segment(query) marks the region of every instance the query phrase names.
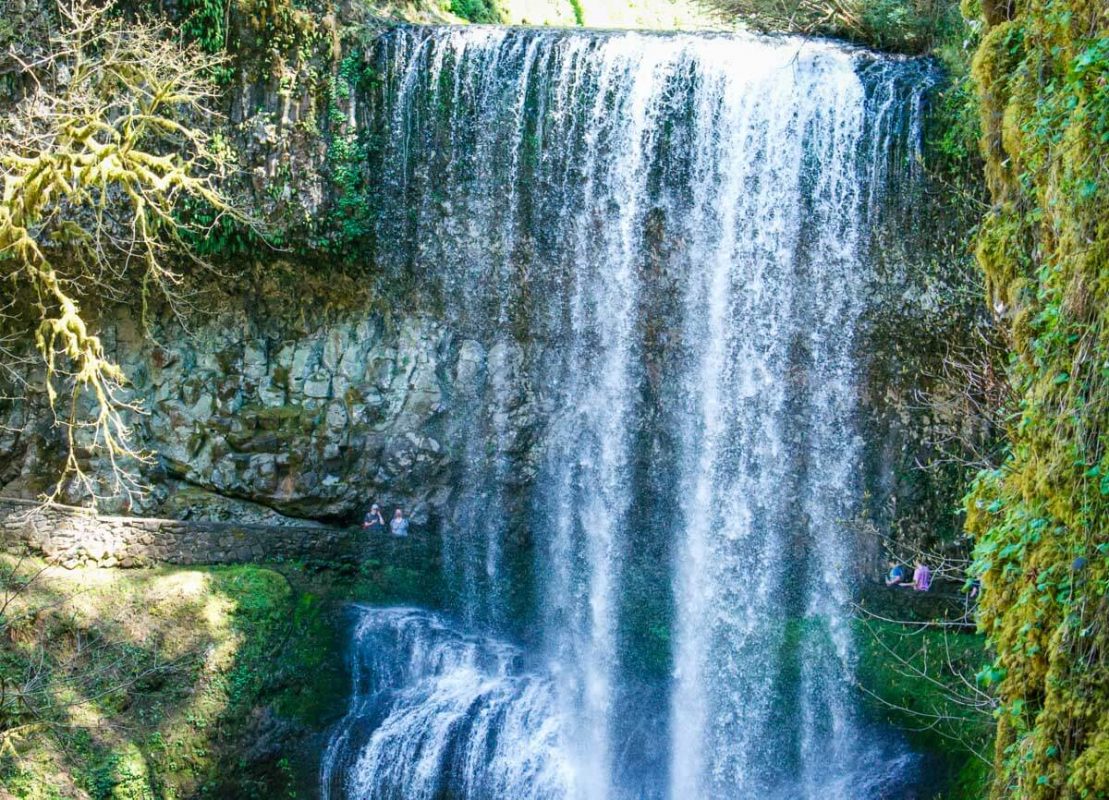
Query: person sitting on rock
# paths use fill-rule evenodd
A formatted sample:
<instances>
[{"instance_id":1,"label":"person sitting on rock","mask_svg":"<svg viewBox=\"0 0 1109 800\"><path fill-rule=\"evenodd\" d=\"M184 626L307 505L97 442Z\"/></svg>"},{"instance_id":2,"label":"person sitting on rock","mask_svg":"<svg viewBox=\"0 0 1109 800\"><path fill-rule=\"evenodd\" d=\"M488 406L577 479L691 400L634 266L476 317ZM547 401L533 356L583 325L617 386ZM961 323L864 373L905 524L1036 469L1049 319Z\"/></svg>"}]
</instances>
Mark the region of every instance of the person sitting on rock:
<instances>
[{"instance_id":1,"label":"person sitting on rock","mask_svg":"<svg viewBox=\"0 0 1109 800\"><path fill-rule=\"evenodd\" d=\"M373 533L377 533L383 531L385 527L385 523L378 504L374 502L370 509L366 514L362 525L363 529L368 529Z\"/></svg>"},{"instance_id":2,"label":"person sitting on rock","mask_svg":"<svg viewBox=\"0 0 1109 800\"><path fill-rule=\"evenodd\" d=\"M911 584L903 584L912 587L915 591L927 592L930 588L932 578L932 574L930 570L920 559L915 562L915 568Z\"/></svg>"},{"instance_id":3,"label":"person sitting on rock","mask_svg":"<svg viewBox=\"0 0 1109 800\"><path fill-rule=\"evenodd\" d=\"M908 571L904 566L893 560L889 560L890 569L885 581L886 586L895 586L905 584L909 579Z\"/></svg>"},{"instance_id":4,"label":"person sitting on rock","mask_svg":"<svg viewBox=\"0 0 1109 800\"><path fill-rule=\"evenodd\" d=\"M392 535L396 537L406 537L408 534L408 521L404 516L402 509L398 507L395 512L393 519L391 520L390 527Z\"/></svg>"}]
</instances>

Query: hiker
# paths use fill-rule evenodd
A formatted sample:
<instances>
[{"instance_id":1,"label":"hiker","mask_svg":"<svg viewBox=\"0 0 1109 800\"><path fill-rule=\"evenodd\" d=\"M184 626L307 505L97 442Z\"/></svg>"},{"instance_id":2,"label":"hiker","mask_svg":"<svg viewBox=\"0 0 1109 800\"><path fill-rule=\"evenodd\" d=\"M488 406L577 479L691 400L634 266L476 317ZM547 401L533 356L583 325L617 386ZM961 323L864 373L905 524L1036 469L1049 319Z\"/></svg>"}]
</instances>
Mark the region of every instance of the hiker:
<instances>
[{"instance_id":1,"label":"hiker","mask_svg":"<svg viewBox=\"0 0 1109 800\"><path fill-rule=\"evenodd\" d=\"M395 512L393 519L391 520L390 527L392 535L396 537L406 537L408 534L408 520L404 517L402 509L398 507Z\"/></svg>"},{"instance_id":2,"label":"hiker","mask_svg":"<svg viewBox=\"0 0 1109 800\"><path fill-rule=\"evenodd\" d=\"M383 531L385 527L385 523L378 504L374 502L370 509L366 514L362 526L363 529L368 529L373 533L377 533Z\"/></svg>"},{"instance_id":3,"label":"hiker","mask_svg":"<svg viewBox=\"0 0 1109 800\"><path fill-rule=\"evenodd\" d=\"M932 578L932 574L929 568L921 561L918 559L915 563L915 568L911 584L903 584L912 588L916 591L927 592L930 588Z\"/></svg>"},{"instance_id":4,"label":"hiker","mask_svg":"<svg viewBox=\"0 0 1109 800\"><path fill-rule=\"evenodd\" d=\"M889 560L890 570L885 581L886 586L893 586L902 585L910 579L906 568L894 560Z\"/></svg>"}]
</instances>

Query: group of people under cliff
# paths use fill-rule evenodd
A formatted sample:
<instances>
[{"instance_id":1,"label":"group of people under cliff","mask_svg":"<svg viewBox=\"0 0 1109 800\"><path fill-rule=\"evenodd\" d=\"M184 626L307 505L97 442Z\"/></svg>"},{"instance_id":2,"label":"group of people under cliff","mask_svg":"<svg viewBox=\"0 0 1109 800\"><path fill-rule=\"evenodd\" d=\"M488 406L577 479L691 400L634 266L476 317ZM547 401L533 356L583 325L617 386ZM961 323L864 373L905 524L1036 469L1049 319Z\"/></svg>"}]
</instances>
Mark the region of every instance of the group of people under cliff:
<instances>
[{"instance_id":1,"label":"group of people under cliff","mask_svg":"<svg viewBox=\"0 0 1109 800\"><path fill-rule=\"evenodd\" d=\"M381 512L380 507L377 503L373 503L363 519L362 528L374 534L386 531L386 524ZM403 512L402 508L397 507L393 516L388 525L388 529L392 536L401 538L407 537L409 523Z\"/></svg>"},{"instance_id":2,"label":"group of people under cliff","mask_svg":"<svg viewBox=\"0 0 1109 800\"><path fill-rule=\"evenodd\" d=\"M930 568L918 558L914 565L914 570L910 579L907 567L894 560L889 561L890 569L885 581L886 586L899 586L925 592L931 589L932 575Z\"/></svg>"},{"instance_id":3,"label":"group of people under cliff","mask_svg":"<svg viewBox=\"0 0 1109 800\"><path fill-rule=\"evenodd\" d=\"M898 587L911 588L916 591L927 592L931 589L933 576L930 568L920 558L914 562L914 570L910 578L908 568L895 560L888 561L890 568L885 580L886 587ZM965 590L968 602L978 596L981 586L980 578L973 577L968 580Z\"/></svg>"}]
</instances>

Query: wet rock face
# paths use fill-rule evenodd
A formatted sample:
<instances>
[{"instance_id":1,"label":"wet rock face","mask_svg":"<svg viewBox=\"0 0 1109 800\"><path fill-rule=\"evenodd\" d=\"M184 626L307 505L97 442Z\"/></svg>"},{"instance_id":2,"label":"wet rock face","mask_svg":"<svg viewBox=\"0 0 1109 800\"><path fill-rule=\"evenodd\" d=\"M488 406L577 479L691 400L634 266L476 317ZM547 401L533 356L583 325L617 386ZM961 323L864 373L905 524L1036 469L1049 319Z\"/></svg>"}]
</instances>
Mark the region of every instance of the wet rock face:
<instances>
[{"instance_id":1,"label":"wet rock face","mask_svg":"<svg viewBox=\"0 0 1109 800\"><path fill-rule=\"evenodd\" d=\"M173 325L154 332L152 340L141 336L132 320L123 315L108 328L105 338L149 414L135 419L135 438L157 457L147 476L154 490L130 510L134 512L280 523L279 516L353 522L359 520L371 501L378 501L390 514L394 506L403 505L418 526L433 521L450 501L461 467L457 443L466 427L491 422L506 433L515 455L527 462L537 420L525 383L518 380L522 351L460 338L445 324L419 312L390 322L369 313L313 324L274 322L244 306L205 319L187 335ZM0 495L33 496L56 470L57 431L51 431L43 410L32 401L5 408L6 424L22 430L0 441L0 457L11 463L0 482ZM484 407L486 396L513 394L510 406Z\"/></svg>"}]
</instances>

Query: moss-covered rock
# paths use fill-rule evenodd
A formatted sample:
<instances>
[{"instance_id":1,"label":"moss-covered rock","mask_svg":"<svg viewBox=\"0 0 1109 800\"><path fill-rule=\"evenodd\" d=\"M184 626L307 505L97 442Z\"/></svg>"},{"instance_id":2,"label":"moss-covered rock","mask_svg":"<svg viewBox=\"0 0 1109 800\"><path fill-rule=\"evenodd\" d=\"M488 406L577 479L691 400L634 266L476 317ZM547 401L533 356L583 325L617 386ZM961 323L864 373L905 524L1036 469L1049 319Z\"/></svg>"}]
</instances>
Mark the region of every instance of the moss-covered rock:
<instances>
[{"instance_id":1,"label":"moss-covered rock","mask_svg":"<svg viewBox=\"0 0 1109 800\"><path fill-rule=\"evenodd\" d=\"M1109 417L1107 309L1109 305L1109 223L1105 203L1109 179L1109 9L1099 0L993 0L980 4L986 32L973 67L982 109L982 147L993 204L979 234L977 257L988 280L991 304L1008 321L1012 354L1010 377L1018 399L1010 417L1008 458L1000 468L981 472L968 499L968 524L978 537L977 565L984 582L981 622L998 654L992 673L1001 705L992 798L1036 799L1109 797L1104 744L1109 734L1109 666L1105 654L1109 540L1106 535L1109 489L1106 433Z\"/></svg>"}]
</instances>

